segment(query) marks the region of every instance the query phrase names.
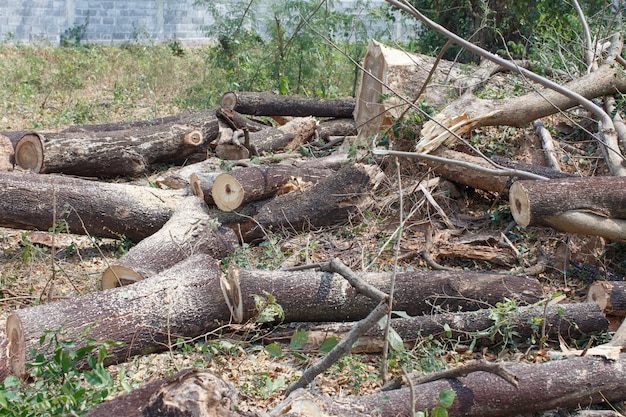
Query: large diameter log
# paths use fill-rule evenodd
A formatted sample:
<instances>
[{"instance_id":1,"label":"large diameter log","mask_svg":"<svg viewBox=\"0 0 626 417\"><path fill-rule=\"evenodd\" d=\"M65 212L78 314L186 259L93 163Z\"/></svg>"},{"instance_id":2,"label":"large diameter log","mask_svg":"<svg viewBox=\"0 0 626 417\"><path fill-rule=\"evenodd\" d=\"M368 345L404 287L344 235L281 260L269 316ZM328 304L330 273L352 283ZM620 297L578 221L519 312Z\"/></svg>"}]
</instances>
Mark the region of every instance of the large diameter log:
<instances>
[{"instance_id":1,"label":"large diameter log","mask_svg":"<svg viewBox=\"0 0 626 417\"><path fill-rule=\"evenodd\" d=\"M216 259L220 259L226 256L233 250L237 243L237 237L232 229L221 227L216 220L208 214L206 204L199 198L194 196L186 197L166 224L157 232L141 241L124 255L106 268L102 276L102 288L107 289L128 284L151 277L175 265L193 254L207 254Z\"/></svg>"},{"instance_id":2,"label":"large diameter log","mask_svg":"<svg viewBox=\"0 0 626 417\"><path fill-rule=\"evenodd\" d=\"M495 374L483 372L472 373L467 376L454 379L444 379L415 386L413 396L409 388L388 391L330 402L325 410L330 414L346 416L371 416L374 411L378 417L410 417L411 398L415 399L415 410L432 409L439 406L439 393L443 390L453 390L456 394L453 404L447 411L452 416L481 417L505 417L517 415L528 415L557 408L573 408L598 403L609 403L625 400L624 382L626 378L626 354L622 354L618 360L609 360L599 357L586 356L537 364L518 363L509 365L505 368L519 379L517 388ZM360 409L362 414L353 412Z\"/></svg>"},{"instance_id":3,"label":"large diameter log","mask_svg":"<svg viewBox=\"0 0 626 417\"><path fill-rule=\"evenodd\" d=\"M228 321L230 314L225 305L219 282L220 270L217 261L207 255L195 255L148 280L140 281L132 285L88 294L84 296L18 310L7 317L6 332L9 339L8 349L10 366L15 375L24 375L26 362L32 360L31 349L39 349L39 339L46 330L64 330L64 339L83 343L84 337L94 338L98 341L112 340L124 342L124 346L114 346L109 349L111 363L126 360L134 355L160 351L168 348L168 343L178 337L193 337L215 327L215 323ZM90 329L85 336L80 335L86 328Z\"/></svg>"},{"instance_id":4,"label":"large diameter log","mask_svg":"<svg viewBox=\"0 0 626 417\"><path fill-rule=\"evenodd\" d=\"M626 177L586 177L584 178L568 178L540 181L517 181L511 187L509 196L512 215L518 224L524 227L533 226L548 226L569 232L602 236L613 240L626 241Z\"/></svg>"},{"instance_id":5,"label":"large diameter log","mask_svg":"<svg viewBox=\"0 0 626 417\"><path fill-rule=\"evenodd\" d=\"M222 96L221 103L221 107L228 110L233 110L244 114L260 116L290 116L305 117L309 116L320 117L351 118L353 114L355 106L355 100L351 98L323 99L317 98L307 98L295 96L288 96L278 95L271 92L227 92Z\"/></svg>"},{"instance_id":6,"label":"large diameter log","mask_svg":"<svg viewBox=\"0 0 626 417\"><path fill-rule=\"evenodd\" d=\"M137 242L156 232L165 224L185 195L183 191L164 190L148 187L91 181L57 175L44 175L20 173L0 173L0 226L9 228L49 230L53 226L53 213L57 212L55 220L65 222L70 232L117 239L125 237L132 241Z\"/></svg>"},{"instance_id":7,"label":"large diameter log","mask_svg":"<svg viewBox=\"0 0 626 417\"><path fill-rule=\"evenodd\" d=\"M16 145L15 152L16 164L25 169L29 169L37 173L61 173L85 176L112 177L121 176L137 176L143 174L151 164L166 162L181 162L188 159L197 160L205 159L209 143L218 136L218 124L214 112L207 112L194 114L173 124L155 125L135 129L98 132L82 131L65 131L57 133L30 133L23 136Z\"/></svg>"},{"instance_id":8,"label":"large diameter log","mask_svg":"<svg viewBox=\"0 0 626 417\"><path fill-rule=\"evenodd\" d=\"M315 271L273 271L234 269L229 272L229 282L239 282L242 305L243 320L250 318L256 308L252 294L271 293L283 308L286 322L325 321L349 321L360 320L376 307L377 303L365 296L359 294L339 275ZM521 304L538 302L543 297L541 285L536 279L527 277L465 271L417 271L398 273L396 280L394 309L404 311L410 315L418 315L430 313L440 308L446 311L462 311L475 310L489 306L508 298L519 300ZM370 284L384 292L388 292L390 288L390 273L364 273L361 277ZM231 299L231 305L237 305L237 299Z\"/></svg>"},{"instance_id":9,"label":"large diameter log","mask_svg":"<svg viewBox=\"0 0 626 417\"><path fill-rule=\"evenodd\" d=\"M298 118L292 120L284 125L277 128L272 127L258 132L253 132L249 134L250 142L250 150L253 155L261 155L266 152L275 152L281 150L292 150L297 149L299 145L303 144L311 140L314 136L317 125L316 119L310 117Z\"/></svg>"},{"instance_id":10,"label":"large diameter log","mask_svg":"<svg viewBox=\"0 0 626 417\"><path fill-rule=\"evenodd\" d=\"M235 169L230 172L218 175L214 180L211 190L212 199L219 209L226 211L232 211L247 203L268 198L278 194L285 194L289 192L318 182L322 179L335 173L329 170L300 169L283 165L276 164L262 167L250 167Z\"/></svg>"},{"instance_id":11,"label":"large diameter log","mask_svg":"<svg viewBox=\"0 0 626 417\"><path fill-rule=\"evenodd\" d=\"M622 281L600 281L590 284L586 301L597 303L605 314L626 317L626 282Z\"/></svg>"},{"instance_id":12,"label":"large diameter log","mask_svg":"<svg viewBox=\"0 0 626 417\"><path fill-rule=\"evenodd\" d=\"M544 335L547 341L551 340L558 343L560 335L564 340L575 340L585 335L597 334L607 331L609 323L596 302L542 306L522 306L516 309L507 310L505 314L493 309L485 309L467 312L424 315L407 318L392 318L391 326L408 346L414 346L418 339L430 336L438 339L453 340L460 343L475 343L476 347L492 347L510 344L537 344ZM331 323L299 328L307 331L308 337L307 347L317 349L327 337L335 336L342 340L354 326L348 323ZM374 353L381 352L384 344L384 330L374 326L352 346L352 353ZM272 334L271 339L289 341L293 330L283 332L279 331ZM493 316L506 317L497 322ZM545 334L542 334L541 328L545 328Z\"/></svg>"}]
</instances>

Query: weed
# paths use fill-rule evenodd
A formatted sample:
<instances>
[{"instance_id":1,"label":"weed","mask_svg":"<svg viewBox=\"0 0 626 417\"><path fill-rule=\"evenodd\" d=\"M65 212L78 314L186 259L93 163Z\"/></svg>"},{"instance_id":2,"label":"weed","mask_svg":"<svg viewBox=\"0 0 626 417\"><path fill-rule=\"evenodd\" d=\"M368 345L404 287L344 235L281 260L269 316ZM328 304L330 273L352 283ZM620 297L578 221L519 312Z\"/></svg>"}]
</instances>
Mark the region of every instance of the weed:
<instances>
[{"instance_id":1,"label":"weed","mask_svg":"<svg viewBox=\"0 0 626 417\"><path fill-rule=\"evenodd\" d=\"M84 415L92 406L102 402L107 396L122 388L104 366L109 347L118 344L112 341L99 343L92 339L87 339L80 346L74 341L64 340L62 330L46 331L39 342L39 349L46 351L51 351L52 355L37 354L37 348L30 353L36 358L26 365L32 379L31 383L12 376L7 377L0 386L0 416L35 416ZM87 364L87 370L77 371L79 364Z\"/></svg>"}]
</instances>

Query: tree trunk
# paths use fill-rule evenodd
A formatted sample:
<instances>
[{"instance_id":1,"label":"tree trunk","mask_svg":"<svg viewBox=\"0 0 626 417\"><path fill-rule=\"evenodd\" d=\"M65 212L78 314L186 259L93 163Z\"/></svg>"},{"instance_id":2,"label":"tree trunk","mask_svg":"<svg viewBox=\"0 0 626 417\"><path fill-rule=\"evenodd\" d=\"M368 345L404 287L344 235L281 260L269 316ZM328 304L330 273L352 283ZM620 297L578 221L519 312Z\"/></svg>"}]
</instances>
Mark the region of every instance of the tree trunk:
<instances>
[{"instance_id":1,"label":"tree trunk","mask_svg":"<svg viewBox=\"0 0 626 417\"><path fill-rule=\"evenodd\" d=\"M328 170L299 169L285 165L276 164L268 166L240 168L218 175L214 180L211 190L212 199L221 210L232 211L249 202L265 199L278 194L283 194L306 187L334 174L334 171ZM198 184L202 188L202 183Z\"/></svg>"},{"instance_id":2,"label":"tree trunk","mask_svg":"<svg viewBox=\"0 0 626 417\"><path fill-rule=\"evenodd\" d=\"M585 335L598 334L608 330L608 322L597 304L591 302L544 306L484 309L470 312L423 315L407 318L394 318L391 325L409 349L420 339L431 336L438 339L453 340L458 343L469 344L475 343L476 348L491 347L513 344L539 344L544 337L546 342L551 340L558 343L559 334L565 340L575 340ZM331 323L311 326L301 326L297 329L307 331L308 340L303 349L318 349L326 338L333 336L343 339L354 325L347 323ZM361 337L351 350L354 353L378 353L382 351L384 340L384 330L374 327ZM268 338L272 341L282 341L288 343L295 329L289 328L283 331L274 331ZM546 331L542 334L543 325Z\"/></svg>"},{"instance_id":3,"label":"tree trunk","mask_svg":"<svg viewBox=\"0 0 626 417\"><path fill-rule=\"evenodd\" d=\"M65 340L75 340L79 346L87 338L93 338L101 342L108 340L124 342L124 346L114 346L109 349L111 363L122 362L135 355L161 351L169 348L171 343L179 337L194 337L216 327L215 322L227 322L231 316L225 305L219 282L221 272L217 261L207 255L195 255L148 280L143 280L131 285L88 294L80 297L17 310L7 318L6 333L9 338L9 360L13 374L21 376L25 373L25 362L33 360L30 349L40 349L39 340L46 330L63 330ZM80 333L87 329L86 336Z\"/></svg>"},{"instance_id":4,"label":"tree trunk","mask_svg":"<svg viewBox=\"0 0 626 417\"><path fill-rule=\"evenodd\" d=\"M526 415L558 408L574 408L591 404L624 400L626 394L623 389L626 378L626 354L622 354L617 362L598 357L580 357L537 364L517 363L505 367L518 378L518 389L498 376L491 373L477 372L455 379L445 379L414 386L415 410L431 410L439 405L439 393L443 390L453 390L457 394L453 403L447 410L451 416L482 417L503 417L522 414ZM409 387L352 398L342 398L336 401L327 398L324 402L327 406L326 413L344 416L409 417L411 397Z\"/></svg>"},{"instance_id":5,"label":"tree trunk","mask_svg":"<svg viewBox=\"0 0 626 417\"><path fill-rule=\"evenodd\" d=\"M65 131L57 133L30 133L23 136L17 144L15 150L16 164L25 169L30 169L37 173L49 173L60 172L73 175L107 177L127 176L134 177L144 174L152 164L167 162L182 162L188 160L205 160L209 143L218 136L218 122L213 112L198 113L170 124L154 125L134 129L97 132L83 131Z\"/></svg>"},{"instance_id":6,"label":"tree trunk","mask_svg":"<svg viewBox=\"0 0 626 417\"><path fill-rule=\"evenodd\" d=\"M244 240L249 241L263 237L267 231L280 230L283 226L300 230L344 223L354 214L369 207L372 203L372 193L385 176L376 165L349 164L339 170L336 174L321 181L309 188L297 190L287 194L279 195L260 207L259 211L254 217L254 221L247 221L240 224Z\"/></svg>"},{"instance_id":7,"label":"tree trunk","mask_svg":"<svg viewBox=\"0 0 626 417\"><path fill-rule=\"evenodd\" d=\"M232 386L208 370L190 369L185 369L175 374L143 385L129 393L125 393L92 408L86 417L109 417L113 416L128 417L178 417L182 416L215 417L235 417L241 415L233 411L237 403L236 392Z\"/></svg>"},{"instance_id":8,"label":"tree trunk","mask_svg":"<svg viewBox=\"0 0 626 417\"><path fill-rule=\"evenodd\" d=\"M352 118L356 101L352 98L323 99L315 98L306 98L294 96L284 96L275 94L271 92L228 92L223 95L221 101L221 108L229 110L234 110L240 113L258 116L290 116L305 117L309 116L318 117Z\"/></svg>"},{"instance_id":9,"label":"tree trunk","mask_svg":"<svg viewBox=\"0 0 626 417\"><path fill-rule=\"evenodd\" d=\"M593 283L589 286L587 300L598 303L603 312L608 315L613 315L622 317L626 317L626 282L620 281L599 281Z\"/></svg>"},{"instance_id":10,"label":"tree trunk","mask_svg":"<svg viewBox=\"0 0 626 417\"><path fill-rule=\"evenodd\" d=\"M45 330L64 330L64 339L80 341L87 337L100 341L109 340L125 342L124 346L110 347L111 362L123 361L134 355L166 350L176 338L192 338L215 329L231 320L231 310L238 313L235 317L244 322L257 316L254 295L272 294L284 310L284 321L325 321L358 320L366 316L377 304L370 299L359 294L338 275L316 271L304 271L300 272L244 270L233 267L227 277L221 282L221 273L217 261L207 255L192 256L148 280L142 280L130 285L93 293L80 297L17 310L7 318L6 333L9 338L9 359L11 368L16 375L24 375L24 363L34 358L30 356L31 348L39 348L39 340ZM475 309L501 301L506 298L532 303L542 298L542 288L537 280L524 277L462 271L433 272L406 272L397 275L395 309L405 311L412 315L422 314L438 307L455 311ZM383 291L389 291L391 273L367 273L362 278ZM89 329L86 335L80 336L85 327Z\"/></svg>"},{"instance_id":11,"label":"tree trunk","mask_svg":"<svg viewBox=\"0 0 626 417\"><path fill-rule=\"evenodd\" d=\"M327 139L332 136L353 136L357 134L357 125L353 118L348 119L344 118L342 119L333 119L320 122L317 128L317 133L319 137L323 139Z\"/></svg>"},{"instance_id":12,"label":"tree trunk","mask_svg":"<svg viewBox=\"0 0 626 417\"><path fill-rule=\"evenodd\" d=\"M189 184L191 192L196 196L204 200L206 204L215 206L215 202L212 195L212 190L214 182L217 177L223 173L219 172L202 173L198 172L191 175L189 179Z\"/></svg>"},{"instance_id":13,"label":"tree trunk","mask_svg":"<svg viewBox=\"0 0 626 417\"><path fill-rule=\"evenodd\" d=\"M299 145L303 144L309 141L313 138L317 124L314 118L297 118L278 128L271 127L261 131L250 133L250 151L252 155L261 155L266 152L270 153L282 150L292 150L297 149Z\"/></svg>"},{"instance_id":14,"label":"tree trunk","mask_svg":"<svg viewBox=\"0 0 626 417\"><path fill-rule=\"evenodd\" d=\"M117 239L124 237L136 243L159 230L167 221L183 198L185 192L159 189L149 187L91 181L57 175L43 175L0 172L0 226L9 228L49 230L53 226L53 214L56 210L56 222L65 222L70 232Z\"/></svg>"},{"instance_id":15,"label":"tree trunk","mask_svg":"<svg viewBox=\"0 0 626 417\"><path fill-rule=\"evenodd\" d=\"M106 268L102 276L102 288L107 289L128 284L151 277L177 264L193 254L207 254L216 259L221 259L231 253L237 243L237 237L232 229L221 227L214 218L208 215L206 206L202 200L194 196L185 198L165 225L157 232L141 241L124 255Z\"/></svg>"},{"instance_id":16,"label":"tree trunk","mask_svg":"<svg viewBox=\"0 0 626 417\"><path fill-rule=\"evenodd\" d=\"M191 176L196 173L210 172L219 173L223 171L222 165L224 160L216 157L210 157L203 161L183 166L176 166L169 169L165 172L157 174L151 177L149 181L174 189L181 189L190 187Z\"/></svg>"},{"instance_id":17,"label":"tree trunk","mask_svg":"<svg viewBox=\"0 0 626 417\"><path fill-rule=\"evenodd\" d=\"M619 241L626 242L626 177L586 177L549 180L545 181L517 181L511 186L510 199L511 212L517 223L524 227L533 226L549 226L567 232L596 235Z\"/></svg>"}]
</instances>

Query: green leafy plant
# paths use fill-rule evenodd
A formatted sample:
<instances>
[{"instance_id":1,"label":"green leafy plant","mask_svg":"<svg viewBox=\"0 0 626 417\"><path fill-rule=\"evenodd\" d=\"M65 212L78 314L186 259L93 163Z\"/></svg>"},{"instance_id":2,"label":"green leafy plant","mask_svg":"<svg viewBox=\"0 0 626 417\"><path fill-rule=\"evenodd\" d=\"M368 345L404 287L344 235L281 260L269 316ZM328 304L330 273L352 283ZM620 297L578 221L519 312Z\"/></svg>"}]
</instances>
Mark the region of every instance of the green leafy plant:
<instances>
[{"instance_id":1,"label":"green leafy plant","mask_svg":"<svg viewBox=\"0 0 626 417\"><path fill-rule=\"evenodd\" d=\"M46 331L39 341L39 349L34 349L31 353L35 359L25 365L32 380L21 380L14 376L8 376L0 386L0 416L56 416L67 415L80 416L86 414L91 407L103 401L106 397L122 388L104 365L110 347L119 344L112 341L99 343L89 338L79 346L77 342L63 339L63 331Z\"/></svg>"},{"instance_id":2,"label":"green leafy plant","mask_svg":"<svg viewBox=\"0 0 626 417\"><path fill-rule=\"evenodd\" d=\"M443 390L439 392L439 406L435 407L430 413L426 410L415 413L415 417L448 417L448 410L452 405L456 396L456 392L453 390Z\"/></svg>"}]
</instances>

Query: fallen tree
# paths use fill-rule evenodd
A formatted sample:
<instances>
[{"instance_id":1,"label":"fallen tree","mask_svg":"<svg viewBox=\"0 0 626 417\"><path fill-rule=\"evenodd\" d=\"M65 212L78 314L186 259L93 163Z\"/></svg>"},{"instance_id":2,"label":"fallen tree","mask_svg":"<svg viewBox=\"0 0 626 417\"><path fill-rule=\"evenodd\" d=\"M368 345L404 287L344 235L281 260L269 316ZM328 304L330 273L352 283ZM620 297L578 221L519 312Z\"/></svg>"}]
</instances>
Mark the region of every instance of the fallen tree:
<instances>
[{"instance_id":1,"label":"fallen tree","mask_svg":"<svg viewBox=\"0 0 626 417\"><path fill-rule=\"evenodd\" d=\"M163 124L149 124L124 130L82 130L67 130L56 133L26 133L15 145L15 161L22 169L29 169L37 173L61 173L91 177L109 177L125 176L134 177L144 174L152 164L167 162L181 162L189 160L199 161L205 159L209 143L218 137L218 123L214 112L204 112L178 118Z\"/></svg>"},{"instance_id":2,"label":"fallen tree","mask_svg":"<svg viewBox=\"0 0 626 417\"><path fill-rule=\"evenodd\" d=\"M6 327L10 367L15 375L24 375L26 362L32 360L31 351L40 348L39 341L45 330L63 330L65 339L80 341L87 337L100 341L115 340L125 345L111 347L109 361L120 362L136 355L170 349L172 341L180 337L185 339L212 332L231 321L244 322L255 318L258 313L255 297L270 293L284 309L284 321L352 321L362 319L377 305L332 274L316 271L266 271L231 268L227 276L223 277L216 260L207 255L197 254L152 277L126 286L88 294L80 297L17 310L8 317ZM395 309L403 310L412 315L423 314L436 308L472 310L510 298L529 303L538 301L542 296L542 288L537 280L525 277L463 271L429 271L400 273L396 280ZM389 291L390 273L369 273L362 276L371 285L384 291Z\"/></svg>"}]
</instances>

